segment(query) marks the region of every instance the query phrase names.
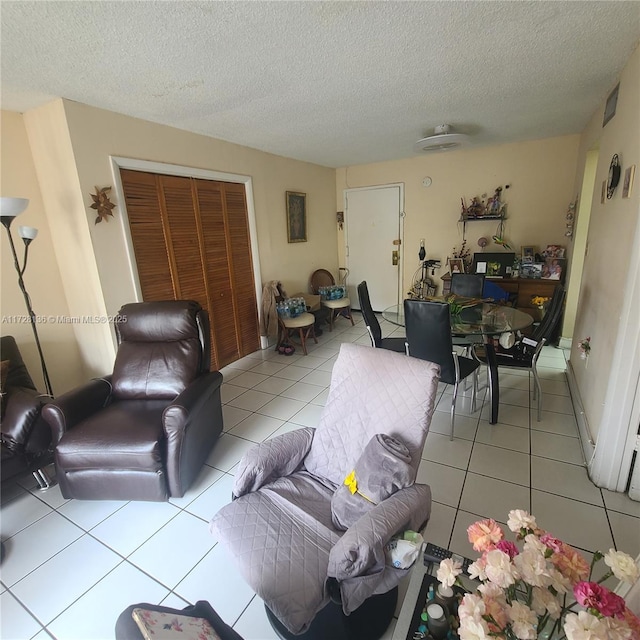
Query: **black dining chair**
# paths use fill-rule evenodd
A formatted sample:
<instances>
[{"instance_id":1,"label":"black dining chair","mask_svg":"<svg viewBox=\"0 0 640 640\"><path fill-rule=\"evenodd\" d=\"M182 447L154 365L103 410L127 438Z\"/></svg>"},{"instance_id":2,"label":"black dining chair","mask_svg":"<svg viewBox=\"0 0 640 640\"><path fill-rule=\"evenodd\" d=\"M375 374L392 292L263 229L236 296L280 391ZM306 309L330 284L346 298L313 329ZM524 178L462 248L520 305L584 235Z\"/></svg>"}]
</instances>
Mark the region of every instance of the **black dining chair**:
<instances>
[{"instance_id":1,"label":"black dining chair","mask_svg":"<svg viewBox=\"0 0 640 640\"><path fill-rule=\"evenodd\" d=\"M483 291L485 279L485 276L481 274L466 274L456 273L451 276L450 291L453 294L469 297L479 298L483 296Z\"/></svg>"},{"instance_id":2,"label":"black dining chair","mask_svg":"<svg viewBox=\"0 0 640 640\"><path fill-rule=\"evenodd\" d=\"M405 352L405 339L400 337L396 338L390 337L386 338L382 338L382 333L380 325L371 305L367 284L364 280L357 287L360 308L373 346L377 348L381 348L397 352Z\"/></svg>"},{"instance_id":3,"label":"black dining chair","mask_svg":"<svg viewBox=\"0 0 640 640\"><path fill-rule=\"evenodd\" d=\"M477 371L480 364L478 360L459 356L454 350L451 333L451 321L449 305L445 303L417 300L404 300L406 339L406 351L407 355L436 363L440 366L440 381L454 386L451 408L451 420L450 439L453 440L454 431L455 413L459 383L466 378ZM476 411L477 378L474 374L472 389L472 411Z\"/></svg>"},{"instance_id":4,"label":"black dining chair","mask_svg":"<svg viewBox=\"0 0 640 640\"><path fill-rule=\"evenodd\" d=\"M555 289L547 312L541 323L535 328L531 336L522 335L510 349L496 351L496 358L498 367L506 367L527 370L533 374L534 381L533 394L533 400L537 402L537 421L541 421L542 401L542 393L540 381L537 369L537 361L544 345L549 343L553 337L562 317L566 291L562 284L558 284ZM487 364L486 354L482 348L476 348L473 355L483 364Z\"/></svg>"},{"instance_id":5,"label":"black dining chair","mask_svg":"<svg viewBox=\"0 0 640 640\"><path fill-rule=\"evenodd\" d=\"M468 274L456 273L451 275L450 293L461 296L476 298L482 298L485 281L485 276L481 274ZM479 342L478 337L453 337L453 345L464 347L463 355L466 357L472 357L472 351Z\"/></svg>"}]
</instances>

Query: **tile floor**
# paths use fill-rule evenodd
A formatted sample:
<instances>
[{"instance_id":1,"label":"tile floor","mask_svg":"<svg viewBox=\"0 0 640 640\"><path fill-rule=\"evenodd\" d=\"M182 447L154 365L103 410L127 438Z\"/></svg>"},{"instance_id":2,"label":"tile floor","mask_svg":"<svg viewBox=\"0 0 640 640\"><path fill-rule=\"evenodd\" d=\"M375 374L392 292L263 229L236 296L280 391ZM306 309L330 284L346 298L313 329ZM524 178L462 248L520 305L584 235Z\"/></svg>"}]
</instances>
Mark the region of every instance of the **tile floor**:
<instances>
[{"instance_id":1,"label":"tile floor","mask_svg":"<svg viewBox=\"0 0 640 640\"><path fill-rule=\"evenodd\" d=\"M5 640L37 639L82 640L111 640L117 615L129 604L144 601L182 607L199 599L208 600L245 640L275 640L260 600L243 581L224 550L208 532L208 519L230 499L235 464L253 444L300 426L316 426L327 395L332 367L342 342L370 343L360 318L354 328L341 318L332 334L326 331L306 357L297 354L287 357L270 350L253 354L225 368L223 389L225 430L198 478L185 497L165 503L66 501L56 486L41 493L29 476L2 490L1 535L7 552L0 573L1 637ZM455 441L447 439L450 388L443 388L419 468L419 481L431 484L434 505L425 538L464 555L472 555L464 533L467 525L482 516L504 522L510 508L530 509L543 527L586 552L616 546L634 556L640 552L640 503L630 501L627 496L598 489L587 478L565 375L564 351L549 347L539 359L544 397L542 422L537 422L530 401L528 373L501 371L500 424L489 425L486 400L471 414L467 397L459 401ZM402 335L401 329L382 321L383 335ZM391 639L395 621L384 638Z\"/></svg>"}]
</instances>

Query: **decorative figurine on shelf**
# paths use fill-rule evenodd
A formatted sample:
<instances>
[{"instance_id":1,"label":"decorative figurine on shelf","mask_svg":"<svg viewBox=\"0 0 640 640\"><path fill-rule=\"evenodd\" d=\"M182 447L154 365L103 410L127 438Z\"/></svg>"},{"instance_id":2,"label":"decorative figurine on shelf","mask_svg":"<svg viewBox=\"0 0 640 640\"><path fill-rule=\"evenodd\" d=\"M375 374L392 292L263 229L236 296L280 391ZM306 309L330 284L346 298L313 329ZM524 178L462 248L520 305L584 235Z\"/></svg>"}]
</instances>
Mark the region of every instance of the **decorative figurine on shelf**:
<instances>
[{"instance_id":1,"label":"decorative figurine on shelf","mask_svg":"<svg viewBox=\"0 0 640 640\"><path fill-rule=\"evenodd\" d=\"M460 198L462 207L461 216L462 220L467 220L487 217L494 218L504 218L506 215L506 204L501 199L503 188L504 187L500 186L495 189L493 196L487 199L485 194L473 197L469 206L466 206L464 198ZM511 185L505 185L504 189L508 189Z\"/></svg>"},{"instance_id":2,"label":"decorative figurine on shelf","mask_svg":"<svg viewBox=\"0 0 640 640\"><path fill-rule=\"evenodd\" d=\"M494 195L488 199L486 209L486 215L494 217L503 216L507 204L501 201L501 196L503 188L500 186L495 189Z\"/></svg>"}]
</instances>

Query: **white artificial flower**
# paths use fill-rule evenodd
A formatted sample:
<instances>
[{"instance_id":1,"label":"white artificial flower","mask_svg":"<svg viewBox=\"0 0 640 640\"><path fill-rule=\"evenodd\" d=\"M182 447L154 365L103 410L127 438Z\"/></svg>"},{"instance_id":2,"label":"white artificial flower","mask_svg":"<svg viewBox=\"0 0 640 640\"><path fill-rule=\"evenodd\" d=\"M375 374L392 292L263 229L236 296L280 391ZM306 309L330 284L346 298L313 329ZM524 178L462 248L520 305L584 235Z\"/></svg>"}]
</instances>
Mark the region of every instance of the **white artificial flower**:
<instances>
[{"instance_id":1,"label":"white artificial flower","mask_svg":"<svg viewBox=\"0 0 640 640\"><path fill-rule=\"evenodd\" d=\"M482 617L486 612L485 604L481 597L467 592L464 597L458 608L458 616L461 621L465 619L472 619L478 621L482 620Z\"/></svg>"},{"instance_id":2,"label":"white artificial flower","mask_svg":"<svg viewBox=\"0 0 640 640\"><path fill-rule=\"evenodd\" d=\"M551 581L550 585L554 590L560 594L564 594L568 593L572 591L573 587L570 580L554 567L553 566L550 570Z\"/></svg>"},{"instance_id":3,"label":"white artificial flower","mask_svg":"<svg viewBox=\"0 0 640 640\"><path fill-rule=\"evenodd\" d=\"M606 628L608 636L608 640L629 640L633 637L632 630L622 621L615 618L604 617L601 621Z\"/></svg>"},{"instance_id":4,"label":"white artificial flower","mask_svg":"<svg viewBox=\"0 0 640 640\"><path fill-rule=\"evenodd\" d=\"M523 550L533 550L543 555L547 552L547 547L540 541L539 537L534 534L527 534L524 538L523 546Z\"/></svg>"},{"instance_id":5,"label":"white artificial flower","mask_svg":"<svg viewBox=\"0 0 640 640\"><path fill-rule=\"evenodd\" d=\"M518 577L515 567L511 562L509 555L497 549L493 549L485 554L485 572L488 579L500 587L505 588L513 584Z\"/></svg>"},{"instance_id":6,"label":"white artificial flower","mask_svg":"<svg viewBox=\"0 0 640 640\"><path fill-rule=\"evenodd\" d=\"M502 588L495 584L491 582L487 582L479 585L478 590L484 597L489 598L495 600L499 602L506 602L505 594Z\"/></svg>"},{"instance_id":7,"label":"white artificial flower","mask_svg":"<svg viewBox=\"0 0 640 640\"><path fill-rule=\"evenodd\" d=\"M603 622L595 616L586 611L580 611L578 614L572 613L567 614L564 625L564 630L567 640L607 640L607 629Z\"/></svg>"},{"instance_id":8,"label":"white artificial flower","mask_svg":"<svg viewBox=\"0 0 640 640\"><path fill-rule=\"evenodd\" d=\"M478 620L468 617L463 620L461 619L460 628L459 626L458 634L461 640L488 640L490 637L490 633L488 625L483 619Z\"/></svg>"},{"instance_id":9,"label":"white artificial flower","mask_svg":"<svg viewBox=\"0 0 640 640\"><path fill-rule=\"evenodd\" d=\"M467 571L469 576L472 580L479 580L483 581L487 579L484 567L484 563L481 559L477 561L470 564Z\"/></svg>"},{"instance_id":10,"label":"white artificial flower","mask_svg":"<svg viewBox=\"0 0 640 640\"><path fill-rule=\"evenodd\" d=\"M444 587L452 587L455 583L457 577L462 571L462 564L450 558L441 561L437 572L437 579Z\"/></svg>"},{"instance_id":11,"label":"white artificial flower","mask_svg":"<svg viewBox=\"0 0 640 640\"><path fill-rule=\"evenodd\" d=\"M523 549L523 552L514 557L513 562L517 569L520 578L530 585L538 587L548 586L551 582L551 577L549 564L542 553L533 548Z\"/></svg>"},{"instance_id":12,"label":"white artificial flower","mask_svg":"<svg viewBox=\"0 0 640 640\"><path fill-rule=\"evenodd\" d=\"M524 604L518 601L514 601L512 605L507 606L507 614L511 623L511 627L516 636L521 640L535 640L537 637L537 629L538 619L534 611Z\"/></svg>"},{"instance_id":13,"label":"white artificial flower","mask_svg":"<svg viewBox=\"0 0 640 640\"><path fill-rule=\"evenodd\" d=\"M507 524L509 528L512 532L519 533L521 529L536 529L537 527L536 521L534 516L530 515L527 511L516 509L509 512Z\"/></svg>"},{"instance_id":14,"label":"white artificial flower","mask_svg":"<svg viewBox=\"0 0 640 640\"><path fill-rule=\"evenodd\" d=\"M623 552L610 549L608 553L604 555L604 561L606 565L610 567L617 579L628 583L632 584L638 579L640 572L632 557Z\"/></svg>"},{"instance_id":15,"label":"white artificial flower","mask_svg":"<svg viewBox=\"0 0 640 640\"><path fill-rule=\"evenodd\" d=\"M532 591L532 607L536 614L541 616L548 612L551 618L558 619L561 612L561 605L556 596L546 587L534 587Z\"/></svg>"}]
</instances>

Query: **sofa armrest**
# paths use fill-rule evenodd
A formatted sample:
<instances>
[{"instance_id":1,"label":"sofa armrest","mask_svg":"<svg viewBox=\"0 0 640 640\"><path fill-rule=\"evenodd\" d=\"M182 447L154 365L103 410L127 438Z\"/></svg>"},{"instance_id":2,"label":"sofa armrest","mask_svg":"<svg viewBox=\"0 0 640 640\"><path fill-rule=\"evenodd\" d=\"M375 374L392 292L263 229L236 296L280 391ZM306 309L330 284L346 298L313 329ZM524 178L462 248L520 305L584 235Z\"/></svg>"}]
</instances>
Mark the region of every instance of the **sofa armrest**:
<instances>
[{"instance_id":1,"label":"sofa armrest","mask_svg":"<svg viewBox=\"0 0 640 640\"><path fill-rule=\"evenodd\" d=\"M57 445L65 432L106 406L110 402L112 388L110 380L111 376L95 379L58 397L44 406L42 410L42 416L51 428L53 446Z\"/></svg>"},{"instance_id":2,"label":"sofa armrest","mask_svg":"<svg viewBox=\"0 0 640 640\"><path fill-rule=\"evenodd\" d=\"M289 476L300 467L311 446L315 429L308 427L304 427L275 437L255 446L244 455L239 464L235 477L233 492L233 497L237 498L247 493L253 492L277 477Z\"/></svg>"},{"instance_id":3,"label":"sofa armrest","mask_svg":"<svg viewBox=\"0 0 640 640\"><path fill-rule=\"evenodd\" d=\"M203 373L197 378L164 409L163 416L163 427L166 439L166 463L169 492L172 497L181 497L200 469L223 428L223 423L220 390L223 380L222 374L217 371Z\"/></svg>"}]
</instances>

